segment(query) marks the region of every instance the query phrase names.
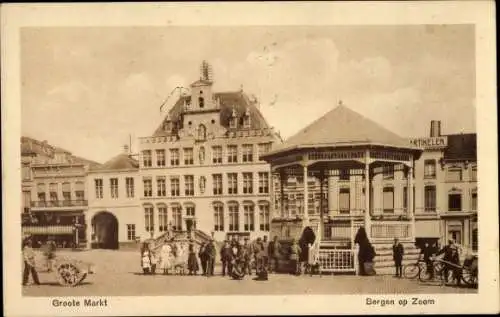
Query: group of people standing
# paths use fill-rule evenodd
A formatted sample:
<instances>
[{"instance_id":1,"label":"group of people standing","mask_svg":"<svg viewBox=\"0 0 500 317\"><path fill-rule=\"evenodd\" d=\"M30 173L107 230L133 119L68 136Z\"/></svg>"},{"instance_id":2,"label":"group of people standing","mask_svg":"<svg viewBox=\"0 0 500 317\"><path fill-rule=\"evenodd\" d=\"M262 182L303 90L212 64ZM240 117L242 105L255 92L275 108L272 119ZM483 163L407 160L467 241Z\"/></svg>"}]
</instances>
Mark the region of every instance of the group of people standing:
<instances>
[{"instance_id":1,"label":"group of people standing","mask_svg":"<svg viewBox=\"0 0 500 317\"><path fill-rule=\"evenodd\" d=\"M149 243L143 243L141 250L141 266L145 275L156 274L158 270L166 275L175 270L187 271L189 275L197 275L200 270L202 275L207 276L214 276L215 264L217 257L217 248L213 239L211 241L201 244L198 249L194 243L174 242L166 243L157 249L153 249ZM263 238L257 238L255 242L250 242L248 238L240 239L225 240L219 251L220 261L222 264L222 276L231 275L237 266L244 274L252 275L254 269L256 274L263 271L268 272L278 271L278 262L281 255L282 249L277 237L270 243L265 235ZM291 260L299 261L300 248L295 242L291 248Z\"/></svg>"},{"instance_id":2,"label":"group of people standing","mask_svg":"<svg viewBox=\"0 0 500 317\"><path fill-rule=\"evenodd\" d=\"M198 257L201 259L201 265L204 269L204 275L207 267L205 259L206 255L210 258L209 253L215 253L215 247L214 243L213 241L201 247L197 255L194 243L174 242L166 243L158 249L153 249L149 243L145 242L141 248L141 265L144 274L156 274L157 269L166 276L173 270L181 270L183 274L187 271L189 275L197 275L199 270ZM212 248L214 251L210 252Z\"/></svg>"}]
</instances>

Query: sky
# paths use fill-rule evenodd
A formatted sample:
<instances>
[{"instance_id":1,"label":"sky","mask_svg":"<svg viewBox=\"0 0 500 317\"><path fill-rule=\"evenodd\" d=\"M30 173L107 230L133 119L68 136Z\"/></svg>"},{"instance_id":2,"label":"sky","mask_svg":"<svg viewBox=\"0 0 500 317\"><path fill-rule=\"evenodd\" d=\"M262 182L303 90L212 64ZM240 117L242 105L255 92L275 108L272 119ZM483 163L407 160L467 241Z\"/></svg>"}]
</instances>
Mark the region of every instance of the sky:
<instances>
[{"instance_id":1,"label":"sky","mask_svg":"<svg viewBox=\"0 0 500 317\"><path fill-rule=\"evenodd\" d=\"M153 27L110 27L24 28L21 33L21 65L22 135L32 137L66 149L77 155L103 163L119 153L132 135L133 150L137 149L137 138L151 135L167 113L160 111L160 106L176 86L187 86L199 78L201 60L207 60L213 67L215 91L236 91L242 89L259 100L260 109L267 120L286 139L332 109L342 100L343 104L404 137L429 136L430 120L441 120L443 134L475 131L475 50L474 27L469 25L413 25L409 26L322 26L210 27L188 26ZM166 105L166 109L174 104L175 94Z\"/></svg>"}]
</instances>

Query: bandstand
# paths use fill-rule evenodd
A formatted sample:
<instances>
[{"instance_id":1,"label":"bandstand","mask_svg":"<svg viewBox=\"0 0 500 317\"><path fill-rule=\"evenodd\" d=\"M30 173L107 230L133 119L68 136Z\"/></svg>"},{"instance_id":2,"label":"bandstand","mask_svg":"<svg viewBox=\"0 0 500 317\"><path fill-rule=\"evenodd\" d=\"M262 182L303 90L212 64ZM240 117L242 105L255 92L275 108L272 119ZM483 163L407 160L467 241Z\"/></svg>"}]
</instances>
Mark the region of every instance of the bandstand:
<instances>
[{"instance_id":1,"label":"bandstand","mask_svg":"<svg viewBox=\"0 0 500 317\"><path fill-rule=\"evenodd\" d=\"M392 263L392 257L384 251L389 249L394 238L398 238L411 248L414 242L415 232L415 221L413 209L414 190L407 190L413 187L413 171L414 161L421 155L421 150L412 147L408 141L341 104L290 138L277 148L262 157L270 164L273 178L271 191L273 206L271 235L277 235L283 240L298 237L286 227L288 223L294 223L303 229L311 226L317 237L309 253L317 257L323 271L346 272L355 270L355 252L354 237L359 227L364 226L371 241L377 251L379 266L388 261Z\"/></svg>"}]
</instances>

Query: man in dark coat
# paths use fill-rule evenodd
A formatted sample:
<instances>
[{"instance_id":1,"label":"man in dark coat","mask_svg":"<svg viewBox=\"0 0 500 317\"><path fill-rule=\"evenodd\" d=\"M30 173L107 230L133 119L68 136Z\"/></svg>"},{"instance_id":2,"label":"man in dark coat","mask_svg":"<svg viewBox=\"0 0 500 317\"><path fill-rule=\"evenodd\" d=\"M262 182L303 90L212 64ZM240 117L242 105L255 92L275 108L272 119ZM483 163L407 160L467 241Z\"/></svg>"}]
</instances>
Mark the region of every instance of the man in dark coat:
<instances>
[{"instance_id":1,"label":"man in dark coat","mask_svg":"<svg viewBox=\"0 0 500 317\"><path fill-rule=\"evenodd\" d=\"M392 246L393 252L393 258L395 265L396 272L395 273L395 277L397 277L401 278L402 276L402 262L404 253L404 249L403 245L399 242L399 239L395 238L394 241L393 248Z\"/></svg>"},{"instance_id":2,"label":"man in dark coat","mask_svg":"<svg viewBox=\"0 0 500 317\"><path fill-rule=\"evenodd\" d=\"M432 266L432 261L431 259L435 252L435 248L431 247L427 241L422 248L421 251L422 260L426 263L426 270L427 274L429 274L431 279L432 279L434 274Z\"/></svg>"},{"instance_id":3,"label":"man in dark coat","mask_svg":"<svg viewBox=\"0 0 500 317\"><path fill-rule=\"evenodd\" d=\"M270 271L272 271L277 272L278 268L278 264L280 255L281 246L278 240L278 236L275 236L273 240L269 245L268 252L269 259L271 260L270 267Z\"/></svg>"},{"instance_id":4,"label":"man in dark coat","mask_svg":"<svg viewBox=\"0 0 500 317\"><path fill-rule=\"evenodd\" d=\"M222 265L222 276L226 276L226 271L229 276L231 274L232 266L233 255L232 248L229 242L230 241L225 240L224 245L221 249L220 253Z\"/></svg>"},{"instance_id":5,"label":"man in dark coat","mask_svg":"<svg viewBox=\"0 0 500 317\"><path fill-rule=\"evenodd\" d=\"M251 262L252 258L254 255L254 251L253 245L249 243L249 239L245 238L243 246L241 246L241 252L242 252L241 256L244 261L243 268L244 272L245 272L250 275L251 275Z\"/></svg>"},{"instance_id":6,"label":"man in dark coat","mask_svg":"<svg viewBox=\"0 0 500 317\"><path fill-rule=\"evenodd\" d=\"M212 239L207 246L206 250L207 260L207 272L206 276L213 276L214 274L214 270L216 255L215 241Z\"/></svg>"},{"instance_id":7,"label":"man in dark coat","mask_svg":"<svg viewBox=\"0 0 500 317\"><path fill-rule=\"evenodd\" d=\"M443 259L444 261L451 262L454 260L454 254L453 250L455 247L454 242L453 240L449 240L447 245L440 250L440 251L436 253L436 257L442 254L444 254ZM444 279L446 283L448 280L449 271L453 269L454 268L450 265L445 263L445 265L443 269Z\"/></svg>"}]
</instances>

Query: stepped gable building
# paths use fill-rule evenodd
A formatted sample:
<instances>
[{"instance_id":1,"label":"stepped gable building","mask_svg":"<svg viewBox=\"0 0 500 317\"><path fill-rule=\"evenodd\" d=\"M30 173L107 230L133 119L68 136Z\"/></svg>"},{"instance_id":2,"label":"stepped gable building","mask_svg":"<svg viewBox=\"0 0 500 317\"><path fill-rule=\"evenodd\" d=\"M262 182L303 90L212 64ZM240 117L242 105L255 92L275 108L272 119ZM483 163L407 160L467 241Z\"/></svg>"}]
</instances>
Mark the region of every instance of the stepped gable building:
<instances>
[{"instance_id":1,"label":"stepped gable building","mask_svg":"<svg viewBox=\"0 0 500 317\"><path fill-rule=\"evenodd\" d=\"M21 137L22 185L22 227L23 235L32 237L36 247L51 237L61 247L74 247L85 243L85 235L86 226L84 214L87 208L88 202L85 188L86 174L88 169L100 164L74 155L69 151L29 137Z\"/></svg>"},{"instance_id":2,"label":"stepped gable building","mask_svg":"<svg viewBox=\"0 0 500 317\"><path fill-rule=\"evenodd\" d=\"M139 162L129 150L129 146L125 146L123 152L101 165L90 169L88 173L87 189L89 197L88 211L86 215L86 223L90 225L87 235L88 247L97 248L115 249L128 246L136 246L139 240L146 235L144 223L139 200L140 193L137 188L139 181Z\"/></svg>"},{"instance_id":3,"label":"stepped gable building","mask_svg":"<svg viewBox=\"0 0 500 317\"><path fill-rule=\"evenodd\" d=\"M444 243L451 238L468 250L477 251L478 238L477 231L477 166L476 133L441 135L441 122L432 120L430 136L412 139L409 142L423 148L422 157L415 164L415 189L416 241L420 245L426 242L433 244L439 240Z\"/></svg>"},{"instance_id":4,"label":"stepped gable building","mask_svg":"<svg viewBox=\"0 0 500 317\"><path fill-rule=\"evenodd\" d=\"M190 95L182 95L168 112L161 124L151 136L140 138L140 201L144 217L145 229L152 238L163 235L169 228L173 231L191 231L195 229L211 235L217 240L222 240L233 235L255 237L268 234L270 223L270 206L269 193L270 187L269 166L260 156L270 151L274 144L281 141L279 137L262 116L255 101L250 100L243 91L231 92L214 92L210 64L203 62L200 79L191 84Z\"/></svg>"}]
</instances>

